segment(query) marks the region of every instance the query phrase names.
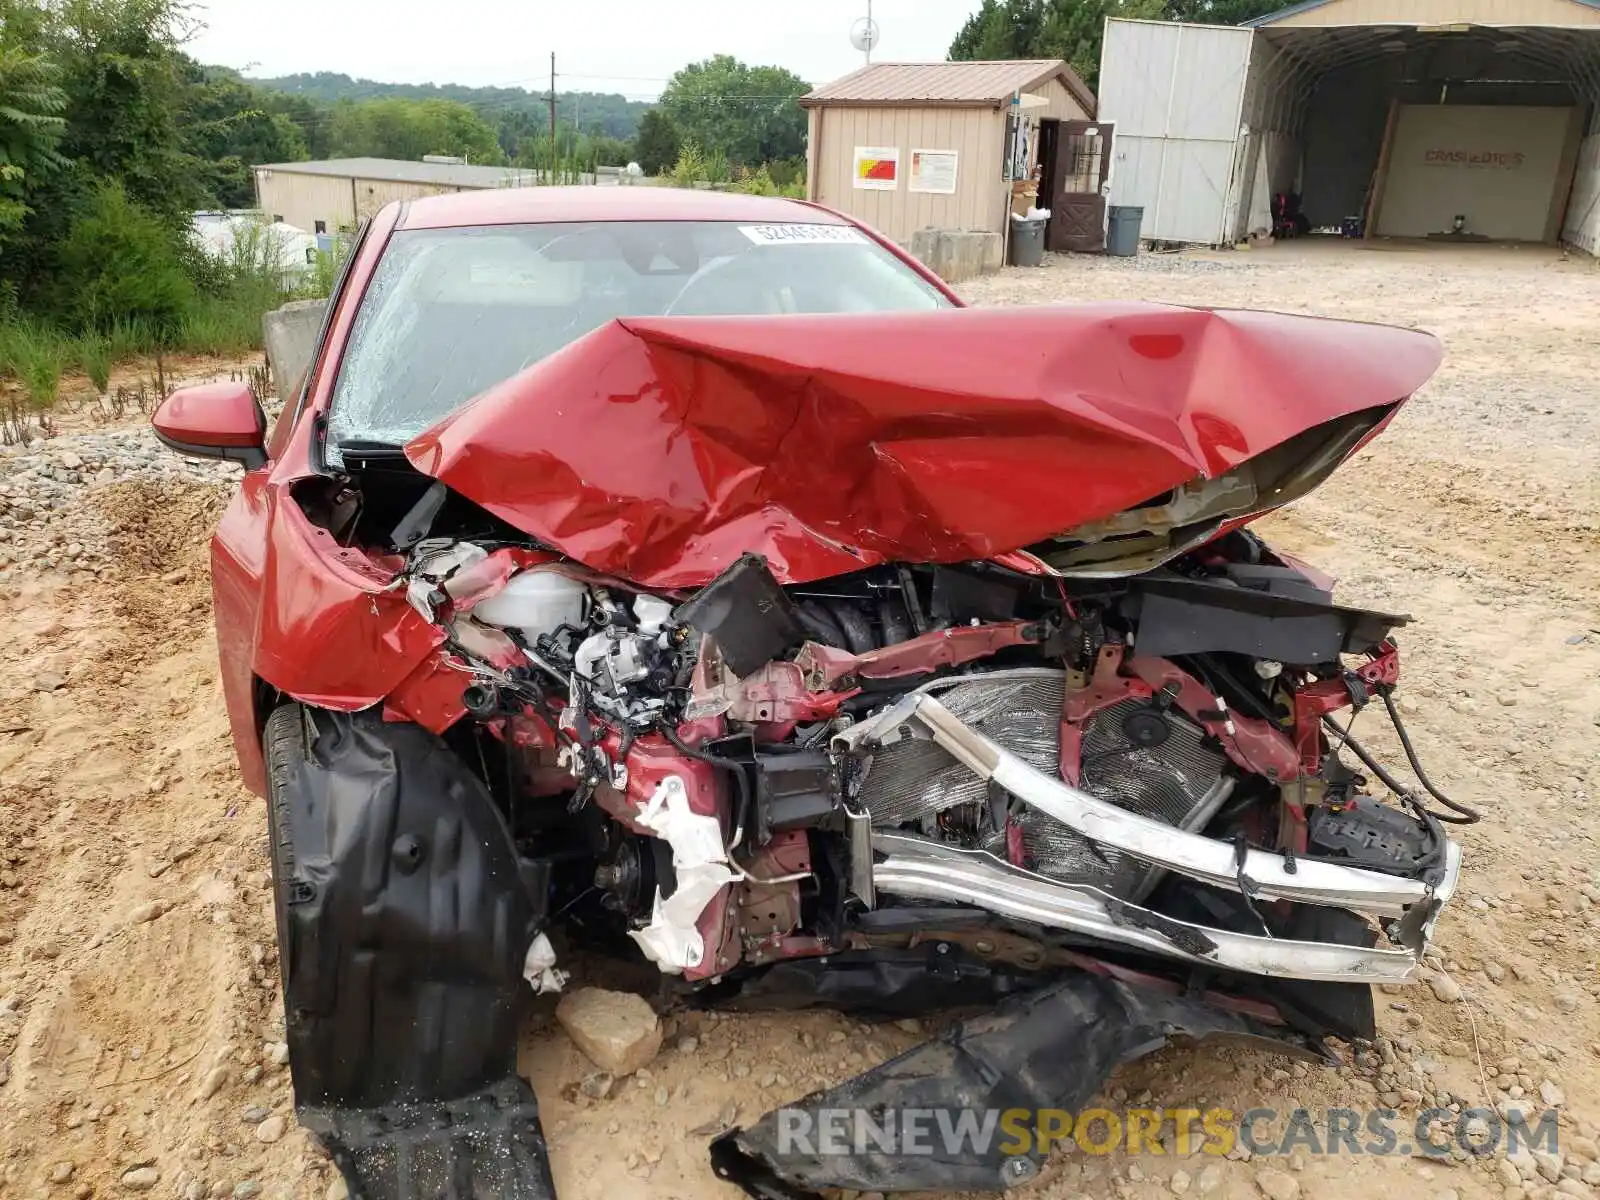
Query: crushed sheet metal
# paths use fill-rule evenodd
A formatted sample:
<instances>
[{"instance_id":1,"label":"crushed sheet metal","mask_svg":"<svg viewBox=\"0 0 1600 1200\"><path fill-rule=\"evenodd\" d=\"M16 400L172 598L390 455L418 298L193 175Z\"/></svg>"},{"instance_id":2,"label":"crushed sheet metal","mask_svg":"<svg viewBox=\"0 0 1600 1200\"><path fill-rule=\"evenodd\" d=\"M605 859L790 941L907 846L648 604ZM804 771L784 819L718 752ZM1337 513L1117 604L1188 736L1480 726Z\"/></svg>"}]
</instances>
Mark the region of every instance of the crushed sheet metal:
<instances>
[{"instance_id":1,"label":"crushed sheet metal","mask_svg":"<svg viewBox=\"0 0 1600 1200\"><path fill-rule=\"evenodd\" d=\"M746 551L763 554L781 583L809 582L885 562L953 562L991 558L1119 513L1200 477L1213 478L1302 433L1357 412L1392 410L1426 381L1441 361L1438 341L1422 332L1278 314L1214 311L1132 303L831 315L629 318L610 322L490 390L406 446L412 464L536 539L593 568L651 588L703 586Z\"/></svg>"},{"instance_id":2,"label":"crushed sheet metal","mask_svg":"<svg viewBox=\"0 0 1600 1200\"><path fill-rule=\"evenodd\" d=\"M1400 917L1415 905L1436 906L1452 896L1459 873L1460 848L1449 842L1442 878L1432 887L1422 882L1340 864L1299 859L1291 870L1282 855L1260 850L1248 850L1240 870L1234 846L1199 834L1189 833L1124 810L1038 771L960 720L931 695L919 693L910 705L900 702L873 724L887 731L913 716L928 728L937 742L976 774L1092 840L1219 887L1239 892L1241 872L1259 897L1347 908L1379 916Z\"/></svg>"},{"instance_id":3,"label":"crushed sheet metal","mask_svg":"<svg viewBox=\"0 0 1600 1200\"><path fill-rule=\"evenodd\" d=\"M1007 1138L997 1132L981 1150L969 1139L951 1148L936 1133L923 1142L932 1153L907 1154L878 1148L869 1138L858 1153L851 1134L842 1153L822 1153L790 1136L806 1116L815 1130L823 1112L866 1113L881 1121L885 1114L944 1109L952 1123L963 1112L1054 1109L1077 1112L1092 1098L1117 1066L1156 1051L1175 1036L1199 1040L1219 1034L1258 1039L1270 1051L1311 1054L1303 1038L1183 995L1167 995L1083 972L1017 998L830 1090L767 1114L751 1128L732 1132L711 1145L715 1173L763 1200L808 1198L833 1188L885 1193L912 1191L999 1191L1036 1177L1044 1158L1038 1154L1008 1155L1001 1151Z\"/></svg>"}]
</instances>

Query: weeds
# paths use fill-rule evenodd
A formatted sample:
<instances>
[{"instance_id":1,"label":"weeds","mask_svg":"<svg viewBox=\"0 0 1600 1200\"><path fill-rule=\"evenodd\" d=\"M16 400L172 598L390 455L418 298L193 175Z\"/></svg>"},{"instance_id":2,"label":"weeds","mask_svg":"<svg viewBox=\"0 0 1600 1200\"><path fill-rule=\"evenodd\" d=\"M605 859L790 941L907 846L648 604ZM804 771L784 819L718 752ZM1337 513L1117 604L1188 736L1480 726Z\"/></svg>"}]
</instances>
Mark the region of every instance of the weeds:
<instances>
[{"instance_id":1,"label":"weeds","mask_svg":"<svg viewBox=\"0 0 1600 1200\"><path fill-rule=\"evenodd\" d=\"M110 338L103 333L91 332L80 336L76 342L76 361L90 381L97 396L103 396L109 390L113 358Z\"/></svg>"}]
</instances>

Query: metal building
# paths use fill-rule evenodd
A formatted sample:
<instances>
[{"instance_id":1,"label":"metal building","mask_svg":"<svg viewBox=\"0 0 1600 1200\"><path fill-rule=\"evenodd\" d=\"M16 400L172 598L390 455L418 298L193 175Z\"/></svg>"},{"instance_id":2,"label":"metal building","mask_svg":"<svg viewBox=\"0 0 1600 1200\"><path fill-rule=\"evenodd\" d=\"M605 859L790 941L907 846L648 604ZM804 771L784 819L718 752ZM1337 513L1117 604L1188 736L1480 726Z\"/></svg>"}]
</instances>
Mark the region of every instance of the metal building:
<instances>
[{"instance_id":1,"label":"metal building","mask_svg":"<svg viewBox=\"0 0 1600 1200\"><path fill-rule=\"evenodd\" d=\"M254 169L258 207L274 219L320 234L352 229L390 202L446 193L532 184L533 172L503 167L434 162L417 162L366 157L258 165Z\"/></svg>"},{"instance_id":2,"label":"metal building","mask_svg":"<svg viewBox=\"0 0 1600 1200\"><path fill-rule=\"evenodd\" d=\"M809 110L808 197L858 218L903 244L921 229L976 231L1004 235L1009 212L1037 171L1054 182L1069 166L1064 148L1070 135L1082 139L1097 112L1094 95L1066 62L1057 59L936 63L874 63L813 91L800 101ZM1068 219L1052 221L1050 240L1062 249ZM1053 188L1048 181L1042 190L1047 198Z\"/></svg>"},{"instance_id":3,"label":"metal building","mask_svg":"<svg viewBox=\"0 0 1600 1200\"><path fill-rule=\"evenodd\" d=\"M1101 115L1116 126L1110 202L1144 207L1143 236L1178 242L1229 244L1272 224L1272 196L1296 193L1312 227L1346 226L1366 236L1557 242L1600 253L1600 0L1309 0L1237 28L1110 20L1102 52Z\"/></svg>"}]
</instances>

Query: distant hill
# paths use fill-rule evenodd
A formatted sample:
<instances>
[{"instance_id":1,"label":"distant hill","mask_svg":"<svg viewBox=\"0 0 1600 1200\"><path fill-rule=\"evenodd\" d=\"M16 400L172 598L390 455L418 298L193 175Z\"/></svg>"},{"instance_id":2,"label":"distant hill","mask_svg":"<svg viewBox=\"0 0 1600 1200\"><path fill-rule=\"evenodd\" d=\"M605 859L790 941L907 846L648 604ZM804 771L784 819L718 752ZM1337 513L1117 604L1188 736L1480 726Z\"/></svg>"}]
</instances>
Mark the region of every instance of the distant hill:
<instances>
[{"instance_id":1,"label":"distant hill","mask_svg":"<svg viewBox=\"0 0 1600 1200\"><path fill-rule=\"evenodd\" d=\"M341 73L319 72L249 80L256 85L323 103L397 97L407 99L440 99L464 102L485 115L494 112L516 112L545 118L548 110L544 94L519 87L473 87L457 84L424 84L390 83L354 78ZM635 135L639 118L654 105L648 102L629 100L620 94L558 91L557 104L558 121L586 132L630 141Z\"/></svg>"}]
</instances>

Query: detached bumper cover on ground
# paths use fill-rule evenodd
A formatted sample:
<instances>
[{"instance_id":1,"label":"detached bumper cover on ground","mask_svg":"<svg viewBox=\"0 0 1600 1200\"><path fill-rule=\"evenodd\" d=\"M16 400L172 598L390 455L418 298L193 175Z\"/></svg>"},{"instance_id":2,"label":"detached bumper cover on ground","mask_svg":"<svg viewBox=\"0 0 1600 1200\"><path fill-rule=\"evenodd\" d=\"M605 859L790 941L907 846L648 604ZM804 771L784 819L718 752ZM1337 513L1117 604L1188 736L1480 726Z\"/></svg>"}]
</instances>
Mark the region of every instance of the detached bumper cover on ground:
<instances>
[{"instance_id":1,"label":"detached bumper cover on ground","mask_svg":"<svg viewBox=\"0 0 1600 1200\"><path fill-rule=\"evenodd\" d=\"M1001 1113L1022 1114L1021 1123L1031 1130L1041 1110L1079 1112L1117 1066L1155 1051L1174 1038L1198 1040L1221 1034L1260 1039L1272 1050L1309 1053L1308 1044L1298 1036L1181 995L1167 996L1085 973L1018 998L833 1089L769 1114L750 1128L725 1135L711 1147L715 1172L761 1200L807 1200L828 1187L873 1191L998 1191L1032 1181L1047 1156L1031 1143L1025 1152L999 1124ZM924 1126L914 1139L903 1136L907 1113ZM947 1140L942 1130L964 1127L972 1133ZM893 1129L887 1139L872 1132Z\"/></svg>"}]
</instances>

